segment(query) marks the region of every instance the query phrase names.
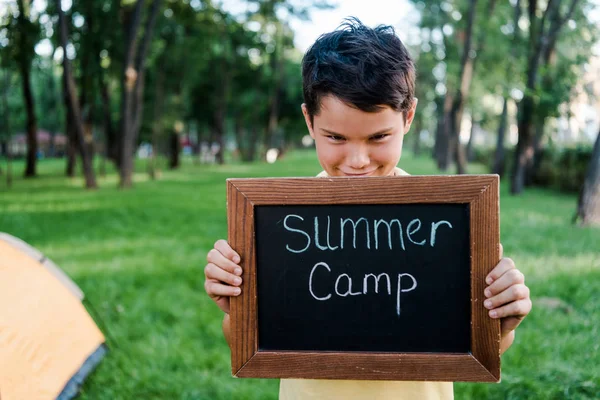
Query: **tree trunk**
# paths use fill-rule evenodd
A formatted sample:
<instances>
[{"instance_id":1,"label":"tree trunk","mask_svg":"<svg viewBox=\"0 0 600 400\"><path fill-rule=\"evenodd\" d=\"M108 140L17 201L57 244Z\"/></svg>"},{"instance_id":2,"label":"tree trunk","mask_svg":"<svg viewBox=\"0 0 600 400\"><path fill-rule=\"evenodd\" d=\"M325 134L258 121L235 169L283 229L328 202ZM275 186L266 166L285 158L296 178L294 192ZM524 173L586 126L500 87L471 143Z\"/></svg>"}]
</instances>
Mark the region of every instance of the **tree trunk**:
<instances>
[{"instance_id":1,"label":"tree trunk","mask_svg":"<svg viewBox=\"0 0 600 400\"><path fill-rule=\"evenodd\" d=\"M102 103L103 124L105 135L105 142L104 157L112 160L116 167L119 168L119 156L118 141L113 126L111 114L111 99L107 84L102 73L99 76L99 80Z\"/></svg>"},{"instance_id":2,"label":"tree trunk","mask_svg":"<svg viewBox=\"0 0 600 400\"><path fill-rule=\"evenodd\" d=\"M136 62L136 69L138 73L138 77L136 81L134 102L133 107L133 140L136 144L140 128L143 115L143 98L145 86L146 60L148 52L153 35L161 0L154 0L151 7L150 14L146 22L143 39L141 43L141 47Z\"/></svg>"},{"instance_id":3,"label":"tree trunk","mask_svg":"<svg viewBox=\"0 0 600 400\"><path fill-rule=\"evenodd\" d=\"M508 126L508 101L509 97L508 92L504 94L503 108L500 120L498 131L496 147L492 169L492 173L498 174L502 178L505 173L505 167L506 163L505 156L505 149L504 145L506 133ZM508 83L516 71L514 65L517 58L517 52L519 37L519 30L515 29L513 33L512 42L512 46L509 59L509 67L506 71L506 80ZM517 27L522 14L521 5L521 0L517 0L514 5L513 22L513 26ZM505 91L509 90L506 87Z\"/></svg>"},{"instance_id":4,"label":"tree trunk","mask_svg":"<svg viewBox=\"0 0 600 400\"><path fill-rule=\"evenodd\" d=\"M580 221L580 225L600 225L600 131L595 142L591 160L588 168L585 181L580 193L576 218Z\"/></svg>"},{"instance_id":5,"label":"tree trunk","mask_svg":"<svg viewBox=\"0 0 600 400\"><path fill-rule=\"evenodd\" d=\"M5 151L7 167L6 178L7 187L11 188L12 184L12 174L11 151L10 147L11 137L11 131L9 110L8 99L8 93L10 86L10 73L5 69L5 76L2 93L2 103L4 120L5 134Z\"/></svg>"},{"instance_id":6,"label":"tree trunk","mask_svg":"<svg viewBox=\"0 0 600 400\"><path fill-rule=\"evenodd\" d=\"M247 161L247 150L249 144L247 140L247 128L244 127L244 122L242 119L241 112L237 112L234 116L234 131L237 148L239 154L242 161Z\"/></svg>"},{"instance_id":7,"label":"tree trunk","mask_svg":"<svg viewBox=\"0 0 600 400\"><path fill-rule=\"evenodd\" d=\"M460 142L460 136L455 136L451 138L451 146L450 148L453 153L454 158L456 162L457 170L457 174L464 174L467 172L466 169L467 162L465 149Z\"/></svg>"},{"instance_id":8,"label":"tree trunk","mask_svg":"<svg viewBox=\"0 0 600 400\"><path fill-rule=\"evenodd\" d=\"M477 0L470 0L466 32L461 63L460 81L449 116L450 126L450 136L454 149L457 166L457 173L462 174L466 173L466 157L460 141L461 124L464 105L468 97L472 78L473 68L473 59L470 55L472 47L473 26L477 4Z\"/></svg>"},{"instance_id":9,"label":"tree trunk","mask_svg":"<svg viewBox=\"0 0 600 400\"><path fill-rule=\"evenodd\" d=\"M257 147L259 139L259 129L257 124L253 123L250 128L249 144L247 153L248 153L246 161L248 162L252 162L256 160L257 152Z\"/></svg>"},{"instance_id":10,"label":"tree trunk","mask_svg":"<svg viewBox=\"0 0 600 400\"><path fill-rule=\"evenodd\" d=\"M526 187L534 185L541 163L542 154L542 146L541 144L543 139L545 126L545 118L541 115L535 123L535 131L533 143L533 156L529 164L527 165L525 183Z\"/></svg>"},{"instance_id":11,"label":"tree trunk","mask_svg":"<svg viewBox=\"0 0 600 400\"><path fill-rule=\"evenodd\" d=\"M137 36L140 21L141 11L144 1L138 0L133 12L132 21L127 41L126 52L122 82L123 91L122 96L122 121L121 125L122 145L121 152L120 185L124 189L132 186L132 177L134 166L134 153L141 119L142 109L146 58L161 0L153 0L140 49L138 49Z\"/></svg>"},{"instance_id":12,"label":"tree trunk","mask_svg":"<svg viewBox=\"0 0 600 400\"><path fill-rule=\"evenodd\" d=\"M466 150L466 157L468 162L472 162L474 158L474 149L473 151L474 141L475 135L477 122L474 119L472 115L471 118L471 126L469 139Z\"/></svg>"},{"instance_id":13,"label":"tree trunk","mask_svg":"<svg viewBox=\"0 0 600 400\"><path fill-rule=\"evenodd\" d=\"M494 156L494 163L492 169L492 173L497 174L501 177L504 175L505 169L505 150L504 146L505 136L508 124L508 97L506 96L504 97L503 108L501 118L498 130L496 148Z\"/></svg>"},{"instance_id":14,"label":"tree trunk","mask_svg":"<svg viewBox=\"0 0 600 400\"><path fill-rule=\"evenodd\" d=\"M537 104L533 96L536 91L541 57L552 53L560 30L566 21L571 17L579 0L572 0L567 12L564 17L560 17L560 2L554 1L549 1L540 22L536 16L537 6L537 0L530 0L528 8L530 23L529 54L527 70L527 77L525 95L519 106L518 141L515 153L515 159L511 179L511 194L519 194L523 191L526 181L527 167L532 163L535 150L534 119L536 112ZM550 20L550 27L546 29L546 20Z\"/></svg>"},{"instance_id":15,"label":"tree trunk","mask_svg":"<svg viewBox=\"0 0 600 400\"><path fill-rule=\"evenodd\" d=\"M224 149L225 121L227 113L227 107L232 76L232 72L230 67L225 60L222 65L222 70L223 72L219 95L213 115L213 131L215 136L215 140L219 147L218 152L214 155L218 164L224 164Z\"/></svg>"},{"instance_id":16,"label":"tree trunk","mask_svg":"<svg viewBox=\"0 0 600 400\"><path fill-rule=\"evenodd\" d=\"M28 60L27 53L30 49L22 48L20 52L19 63L19 70L21 74L21 80L23 87L23 96L25 103L25 110L27 114L27 157L24 176L27 178L36 176L36 168L38 147L37 138L37 119L35 115L35 107L33 97L33 93L31 89L31 62ZM28 23L27 19L29 14L25 8L29 9L29 1L24 0L17 2L19 9L18 26L20 27L22 36L27 35L27 28ZM28 43L19 43L18 45L23 47L28 46Z\"/></svg>"},{"instance_id":17,"label":"tree trunk","mask_svg":"<svg viewBox=\"0 0 600 400\"><path fill-rule=\"evenodd\" d=\"M525 186L525 178L527 166L532 162L534 151L534 140L532 119L532 115L534 111L534 100L531 95L526 95L521 102L519 109L519 119L518 126L519 136L517 146L515 152L513 169L511 183L511 194L518 194L522 192Z\"/></svg>"},{"instance_id":18,"label":"tree trunk","mask_svg":"<svg viewBox=\"0 0 600 400\"><path fill-rule=\"evenodd\" d=\"M449 135L449 124L450 122L447 118L453 103L453 96L448 93L447 92L444 100L441 118L438 119L438 123L436 135L436 148L438 169L445 171L447 170L451 161L452 152L449 150L452 148Z\"/></svg>"},{"instance_id":19,"label":"tree trunk","mask_svg":"<svg viewBox=\"0 0 600 400\"><path fill-rule=\"evenodd\" d=\"M131 187L132 183L133 165L133 144L131 140L132 119L133 107L133 99L134 91L137 79L137 73L134 68L135 57L137 50L137 37L141 16L141 12L144 2L143 0L137 0L135 7L129 18L128 24L129 28L125 44L125 56L123 67L121 82L121 110L119 160L120 186L123 188Z\"/></svg>"},{"instance_id":20,"label":"tree trunk","mask_svg":"<svg viewBox=\"0 0 600 400\"><path fill-rule=\"evenodd\" d=\"M445 96L441 96L437 95L434 101L436 106L436 123L434 141L434 145L432 149L431 157L438 162L440 156L440 152L439 148L441 147L442 127L443 127L444 111Z\"/></svg>"},{"instance_id":21,"label":"tree trunk","mask_svg":"<svg viewBox=\"0 0 600 400\"><path fill-rule=\"evenodd\" d=\"M61 0L56 1L59 18L61 45L64 51L63 64L63 72L66 85L69 107L71 111L73 126L82 160L84 176L86 184L86 188L90 189L97 188L96 181L91 158L88 151L88 147L86 144L84 131L78 99L75 88L75 84L72 73L69 59L66 55L67 43L67 30L65 16L62 10Z\"/></svg>"},{"instance_id":22,"label":"tree trunk","mask_svg":"<svg viewBox=\"0 0 600 400\"><path fill-rule=\"evenodd\" d=\"M148 170L150 178L153 180L157 178L157 163L158 143L158 139L161 132L161 127L163 110L164 82L164 70L160 67L157 72L156 82L155 86L154 107L153 113L154 121L152 125L152 137L151 141L152 145L152 152L150 158L149 166Z\"/></svg>"},{"instance_id":23,"label":"tree trunk","mask_svg":"<svg viewBox=\"0 0 600 400\"><path fill-rule=\"evenodd\" d=\"M92 43L85 41L81 44L81 70L88 73L82 73L80 78L79 107L81 119L81 123L83 128L83 140L88 155L93 165L94 153L93 128L95 95L94 94L92 70L90 65L92 52L96 51L99 55L100 50L94 49ZM85 35L89 37L94 30L94 21L91 1L86 3L87 8L85 17L86 21L85 26ZM76 88L76 81L71 72L73 88Z\"/></svg>"},{"instance_id":24,"label":"tree trunk","mask_svg":"<svg viewBox=\"0 0 600 400\"><path fill-rule=\"evenodd\" d=\"M422 130L423 124L423 120L421 116L419 115L415 122L413 131L412 136L414 137L413 142L413 153L416 157L420 154L421 146L420 134Z\"/></svg>"},{"instance_id":25,"label":"tree trunk","mask_svg":"<svg viewBox=\"0 0 600 400\"><path fill-rule=\"evenodd\" d=\"M180 141L178 132L173 131L170 135L170 141L169 139L170 146L170 150L169 169L177 169L180 165Z\"/></svg>"},{"instance_id":26,"label":"tree trunk","mask_svg":"<svg viewBox=\"0 0 600 400\"><path fill-rule=\"evenodd\" d=\"M219 146L217 153L215 155L216 162L221 165L224 164L224 141L225 119L225 111L222 106L218 106L213 116L214 120L213 130L214 140Z\"/></svg>"},{"instance_id":27,"label":"tree trunk","mask_svg":"<svg viewBox=\"0 0 600 400\"><path fill-rule=\"evenodd\" d=\"M275 143L274 141L276 132L278 127L279 117L279 111L280 93L283 80L283 63L284 59L283 54L283 28L279 22L276 22L277 30L275 37L275 49L271 56L271 65L273 77L273 83L271 86L271 91L269 105L269 117L267 127L267 131L265 137L264 146L266 150L272 147L277 147L281 153L282 143Z\"/></svg>"},{"instance_id":28,"label":"tree trunk","mask_svg":"<svg viewBox=\"0 0 600 400\"><path fill-rule=\"evenodd\" d=\"M66 86L66 78L63 73L64 98L65 102L66 115L65 122L65 132L67 140L67 145L66 152L67 158L66 171L65 173L67 177L74 177L75 175L76 158L77 144L77 140L76 136L74 132L74 127L72 111L68 101L68 96Z\"/></svg>"}]
</instances>

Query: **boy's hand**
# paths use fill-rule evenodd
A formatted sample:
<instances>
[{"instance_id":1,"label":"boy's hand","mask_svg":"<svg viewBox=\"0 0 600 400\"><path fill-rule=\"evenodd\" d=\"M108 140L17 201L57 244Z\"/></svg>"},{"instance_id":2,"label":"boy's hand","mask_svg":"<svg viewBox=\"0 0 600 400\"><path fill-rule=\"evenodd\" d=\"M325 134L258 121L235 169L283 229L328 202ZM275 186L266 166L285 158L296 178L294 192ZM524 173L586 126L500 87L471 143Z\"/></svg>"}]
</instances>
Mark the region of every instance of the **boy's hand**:
<instances>
[{"instance_id":1,"label":"boy's hand","mask_svg":"<svg viewBox=\"0 0 600 400\"><path fill-rule=\"evenodd\" d=\"M524 276L515 266L514 262L509 258L502 258L503 252L503 248L500 244L500 254L501 260L495 268L490 272L486 278L487 287L484 292L486 299L483 304L489 311L489 316L494 319L501 318L501 341L500 348L502 354L511 345L514 339L514 331L521 322L529 313L532 307L529 288L524 283Z\"/></svg>"},{"instance_id":2,"label":"boy's hand","mask_svg":"<svg viewBox=\"0 0 600 400\"><path fill-rule=\"evenodd\" d=\"M218 305L221 310L228 314L230 310L230 305L229 296L238 296L241 292L240 286L242 282L242 270L239 265L240 257L229 245L226 240L219 240L214 244L214 248L209 251L207 255L207 264L204 270L205 274L205 289L210 298Z\"/></svg>"}]
</instances>

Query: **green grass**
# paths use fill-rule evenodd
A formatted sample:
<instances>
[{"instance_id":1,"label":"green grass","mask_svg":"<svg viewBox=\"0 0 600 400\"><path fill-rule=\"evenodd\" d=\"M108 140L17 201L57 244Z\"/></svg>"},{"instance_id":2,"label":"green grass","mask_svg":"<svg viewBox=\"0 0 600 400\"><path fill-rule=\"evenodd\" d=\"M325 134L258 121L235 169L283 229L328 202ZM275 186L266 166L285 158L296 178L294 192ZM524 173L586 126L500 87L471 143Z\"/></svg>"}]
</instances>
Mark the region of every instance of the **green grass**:
<instances>
[{"instance_id":1,"label":"green grass","mask_svg":"<svg viewBox=\"0 0 600 400\"><path fill-rule=\"evenodd\" d=\"M320 170L313 152L293 152L275 166L266 164L213 166L193 165L188 159L179 171L164 171L159 181L147 180L143 165L138 165L134 190L123 191L116 188L117 178L113 171L99 180L100 190L82 191L82 178L69 179L62 177L63 161L43 160L39 164L40 178L28 180L17 177L12 188L6 188L5 175L0 175L0 229L19 237L38 248L65 270L86 293L91 313L106 335L111 352L83 388L81 399L276 399L278 384L277 380L233 379L230 375L229 352L221 333L221 313L205 294L203 287L203 270L206 254L216 239L226 237L225 179L229 177L284 176L313 176ZM455 384L456 399L600 399L600 230L576 228L570 222L576 206L576 197L533 188L520 197L511 197L504 182L501 189L501 236L506 253L526 275L534 303L533 311L518 330L515 345L502 357L503 378L500 384ZM415 158L409 153L404 155L400 166L414 174L436 173L433 163L428 158ZM17 163L13 169L20 174L23 166Z\"/></svg>"}]
</instances>

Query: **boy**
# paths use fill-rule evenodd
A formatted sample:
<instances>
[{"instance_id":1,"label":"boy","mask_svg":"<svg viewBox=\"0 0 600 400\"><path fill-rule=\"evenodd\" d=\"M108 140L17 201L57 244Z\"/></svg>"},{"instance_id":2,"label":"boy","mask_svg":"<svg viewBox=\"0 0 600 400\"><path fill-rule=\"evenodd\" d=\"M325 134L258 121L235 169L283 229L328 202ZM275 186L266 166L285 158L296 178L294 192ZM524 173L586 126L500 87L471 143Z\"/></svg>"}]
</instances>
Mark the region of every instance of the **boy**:
<instances>
[{"instance_id":1,"label":"boy","mask_svg":"<svg viewBox=\"0 0 600 400\"><path fill-rule=\"evenodd\" d=\"M335 31L321 36L305 54L302 65L304 103L301 108L310 134L314 139L319 161L324 170L319 176L397 176L408 174L396 166L401 156L403 140L411 125L417 104L414 94L415 69L411 58L391 27L381 26L371 30L355 19L350 19ZM304 380L282 379L280 386L280 399L453 399L452 382L413 382ZM491 318L501 318L501 353L513 343L515 329L531 309L529 290L524 284L523 274L516 269L511 259L503 258L486 278L485 305ZM208 294L225 313L223 329L226 340L230 344L229 297L240 295L241 276L240 257L224 240L218 240L207 256L205 288Z\"/></svg>"}]
</instances>

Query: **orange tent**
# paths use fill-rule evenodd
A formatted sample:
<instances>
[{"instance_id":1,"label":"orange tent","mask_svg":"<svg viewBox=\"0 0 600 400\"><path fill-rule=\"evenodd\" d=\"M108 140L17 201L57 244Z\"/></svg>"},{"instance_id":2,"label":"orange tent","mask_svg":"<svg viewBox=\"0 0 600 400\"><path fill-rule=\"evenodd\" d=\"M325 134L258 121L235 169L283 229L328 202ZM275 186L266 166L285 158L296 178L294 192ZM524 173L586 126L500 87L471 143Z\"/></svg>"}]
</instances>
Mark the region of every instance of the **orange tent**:
<instances>
[{"instance_id":1,"label":"orange tent","mask_svg":"<svg viewBox=\"0 0 600 400\"><path fill-rule=\"evenodd\" d=\"M0 400L39 399L70 399L76 396L83 381L102 359L107 350L104 337L82 304L83 292L54 263L28 244L12 236L0 232Z\"/></svg>"}]
</instances>

